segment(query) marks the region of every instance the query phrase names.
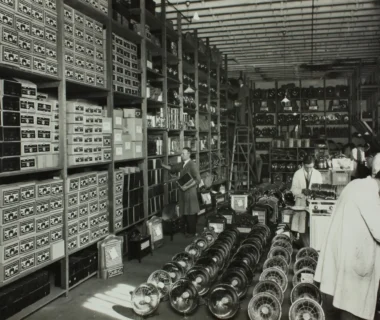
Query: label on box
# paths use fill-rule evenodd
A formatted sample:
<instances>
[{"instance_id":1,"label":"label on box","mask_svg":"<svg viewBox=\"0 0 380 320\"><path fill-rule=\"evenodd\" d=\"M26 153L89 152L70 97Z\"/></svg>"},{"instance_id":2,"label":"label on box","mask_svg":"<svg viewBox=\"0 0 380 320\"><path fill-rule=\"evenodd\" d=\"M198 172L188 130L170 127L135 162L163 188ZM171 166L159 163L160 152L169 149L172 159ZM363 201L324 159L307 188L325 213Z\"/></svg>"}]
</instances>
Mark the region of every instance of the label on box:
<instances>
[{"instance_id":1,"label":"label on box","mask_svg":"<svg viewBox=\"0 0 380 320\"><path fill-rule=\"evenodd\" d=\"M35 253L34 253L27 255L20 258L20 266L21 272L27 271L28 270L34 268L36 264Z\"/></svg>"},{"instance_id":2,"label":"label on box","mask_svg":"<svg viewBox=\"0 0 380 320\"><path fill-rule=\"evenodd\" d=\"M99 228L96 227L90 230L90 237L91 241L96 240L98 238L99 238L100 235Z\"/></svg>"},{"instance_id":3,"label":"label on box","mask_svg":"<svg viewBox=\"0 0 380 320\"><path fill-rule=\"evenodd\" d=\"M75 222L68 225L68 234L69 236L73 236L77 234L78 234L78 222Z\"/></svg>"},{"instance_id":4,"label":"label on box","mask_svg":"<svg viewBox=\"0 0 380 320\"><path fill-rule=\"evenodd\" d=\"M46 230L50 228L50 217L48 216L44 216L46 217L43 217L36 219L36 232L41 232Z\"/></svg>"},{"instance_id":5,"label":"label on box","mask_svg":"<svg viewBox=\"0 0 380 320\"><path fill-rule=\"evenodd\" d=\"M2 29L2 33L1 37L4 43L8 44L9 45L18 45L18 36L17 32L12 29L4 27Z\"/></svg>"},{"instance_id":6,"label":"label on box","mask_svg":"<svg viewBox=\"0 0 380 320\"><path fill-rule=\"evenodd\" d=\"M20 205L19 209L20 219L21 219L33 216L35 215L35 203L33 200L32 202L23 204Z\"/></svg>"},{"instance_id":7,"label":"label on box","mask_svg":"<svg viewBox=\"0 0 380 320\"><path fill-rule=\"evenodd\" d=\"M108 187L106 186L102 186L104 187L99 187L98 191L99 199L102 199L107 198L108 194Z\"/></svg>"},{"instance_id":8,"label":"label on box","mask_svg":"<svg viewBox=\"0 0 380 320\"><path fill-rule=\"evenodd\" d=\"M35 37L41 39L39 40L44 40L45 38L45 32L44 27L38 24L36 24L32 23L31 30L31 35Z\"/></svg>"},{"instance_id":9,"label":"label on box","mask_svg":"<svg viewBox=\"0 0 380 320\"><path fill-rule=\"evenodd\" d=\"M56 46L52 45L53 44L46 43L45 46L46 51L46 55L49 59L50 58L54 60L57 60L57 55L56 48L57 50Z\"/></svg>"},{"instance_id":10,"label":"label on box","mask_svg":"<svg viewBox=\"0 0 380 320\"><path fill-rule=\"evenodd\" d=\"M99 217L97 216L91 216L89 219L89 224L90 228L92 228L98 226L99 222Z\"/></svg>"},{"instance_id":11,"label":"label on box","mask_svg":"<svg viewBox=\"0 0 380 320\"><path fill-rule=\"evenodd\" d=\"M33 57L33 70L40 72L46 73L46 61L37 57Z\"/></svg>"},{"instance_id":12,"label":"label on box","mask_svg":"<svg viewBox=\"0 0 380 320\"><path fill-rule=\"evenodd\" d=\"M20 251L19 244L19 242L15 242L15 243L10 244L3 247L2 246L4 260L5 262L19 255Z\"/></svg>"},{"instance_id":13,"label":"label on box","mask_svg":"<svg viewBox=\"0 0 380 320\"><path fill-rule=\"evenodd\" d=\"M40 249L49 245L50 245L50 233L49 231L43 234L39 235L36 236L36 249Z\"/></svg>"},{"instance_id":14,"label":"label on box","mask_svg":"<svg viewBox=\"0 0 380 320\"><path fill-rule=\"evenodd\" d=\"M61 197L57 197L59 198L54 198L50 199L50 208L52 211L60 209L64 208L63 207L63 198Z\"/></svg>"},{"instance_id":15,"label":"label on box","mask_svg":"<svg viewBox=\"0 0 380 320\"><path fill-rule=\"evenodd\" d=\"M63 181L59 181L57 182L52 182L51 185L51 191L52 195L63 195Z\"/></svg>"},{"instance_id":16,"label":"label on box","mask_svg":"<svg viewBox=\"0 0 380 320\"><path fill-rule=\"evenodd\" d=\"M46 69L47 73L53 76L57 76L58 74L58 64L56 63L52 63L54 62L47 61L46 65Z\"/></svg>"},{"instance_id":17,"label":"label on box","mask_svg":"<svg viewBox=\"0 0 380 320\"><path fill-rule=\"evenodd\" d=\"M73 50L74 48L74 40L73 38L69 36L65 36L64 41L64 45L65 49Z\"/></svg>"},{"instance_id":18,"label":"label on box","mask_svg":"<svg viewBox=\"0 0 380 320\"><path fill-rule=\"evenodd\" d=\"M57 16L47 11L45 11L44 21L45 25L52 28L57 29Z\"/></svg>"},{"instance_id":19,"label":"label on box","mask_svg":"<svg viewBox=\"0 0 380 320\"><path fill-rule=\"evenodd\" d=\"M22 18L23 17L16 16L16 20L15 18L16 24L16 30L19 32L30 35L31 31L31 22L27 20ZM20 39L20 36L19 37Z\"/></svg>"},{"instance_id":20,"label":"label on box","mask_svg":"<svg viewBox=\"0 0 380 320\"><path fill-rule=\"evenodd\" d=\"M57 10L56 4L56 0L45 0L45 8L50 10L54 12L58 11Z\"/></svg>"},{"instance_id":21,"label":"label on box","mask_svg":"<svg viewBox=\"0 0 380 320\"><path fill-rule=\"evenodd\" d=\"M88 229L89 227L89 222L88 218L83 218L85 219L81 219L78 224L79 230L79 232L81 232Z\"/></svg>"},{"instance_id":22,"label":"label on box","mask_svg":"<svg viewBox=\"0 0 380 320\"><path fill-rule=\"evenodd\" d=\"M39 265L47 262L50 261L50 248L37 252L36 253L36 259L37 265Z\"/></svg>"},{"instance_id":23,"label":"label on box","mask_svg":"<svg viewBox=\"0 0 380 320\"><path fill-rule=\"evenodd\" d=\"M76 206L78 205L79 201L79 196L77 192L73 193L70 193L68 196L68 205L69 207Z\"/></svg>"},{"instance_id":24,"label":"label on box","mask_svg":"<svg viewBox=\"0 0 380 320\"><path fill-rule=\"evenodd\" d=\"M50 203L49 205L50 198L48 198L46 199L37 200L36 203L36 213L37 215L42 214L48 213L50 208Z\"/></svg>"},{"instance_id":25,"label":"label on box","mask_svg":"<svg viewBox=\"0 0 380 320\"><path fill-rule=\"evenodd\" d=\"M85 26L84 25L84 15L75 10L74 11L74 22L77 24Z\"/></svg>"},{"instance_id":26,"label":"label on box","mask_svg":"<svg viewBox=\"0 0 380 320\"><path fill-rule=\"evenodd\" d=\"M19 55L19 65L21 68L31 70L32 68L32 56L27 54L21 53Z\"/></svg>"},{"instance_id":27,"label":"label on box","mask_svg":"<svg viewBox=\"0 0 380 320\"><path fill-rule=\"evenodd\" d=\"M102 211L106 211L108 207L108 202L105 198L104 200L100 200L99 203L99 209L100 213Z\"/></svg>"},{"instance_id":28,"label":"label on box","mask_svg":"<svg viewBox=\"0 0 380 320\"><path fill-rule=\"evenodd\" d=\"M8 224L17 221L19 218L19 206L11 206L13 207L9 207L1 209L1 220L2 225Z\"/></svg>"},{"instance_id":29,"label":"label on box","mask_svg":"<svg viewBox=\"0 0 380 320\"><path fill-rule=\"evenodd\" d=\"M57 32L55 30L47 28L45 28L45 40L51 43L56 44L57 42Z\"/></svg>"},{"instance_id":30,"label":"label on box","mask_svg":"<svg viewBox=\"0 0 380 320\"><path fill-rule=\"evenodd\" d=\"M78 246L78 237L74 237L69 239L68 239L67 243L67 247L69 251L71 251L77 248Z\"/></svg>"},{"instance_id":31,"label":"label on box","mask_svg":"<svg viewBox=\"0 0 380 320\"><path fill-rule=\"evenodd\" d=\"M83 204L79 206L79 215L80 217L87 216L89 213L89 205L87 204Z\"/></svg>"},{"instance_id":32,"label":"label on box","mask_svg":"<svg viewBox=\"0 0 380 320\"><path fill-rule=\"evenodd\" d=\"M20 236L24 236L28 234L34 233L35 231L35 221L34 219L30 219L30 220L20 222Z\"/></svg>"},{"instance_id":33,"label":"label on box","mask_svg":"<svg viewBox=\"0 0 380 320\"><path fill-rule=\"evenodd\" d=\"M63 239L63 229L61 228L56 228L58 229L54 229L50 231L50 242L56 242Z\"/></svg>"},{"instance_id":34,"label":"label on box","mask_svg":"<svg viewBox=\"0 0 380 320\"><path fill-rule=\"evenodd\" d=\"M20 273L20 265L19 260L15 260L17 261L11 262L3 267L3 274L2 276L5 282L11 279L16 276Z\"/></svg>"},{"instance_id":35,"label":"label on box","mask_svg":"<svg viewBox=\"0 0 380 320\"><path fill-rule=\"evenodd\" d=\"M35 251L35 237L29 237L31 238L24 239L20 241L20 254L24 254L30 252Z\"/></svg>"},{"instance_id":36,"label":"label on box","mask_svg":"<svg viewBox=\"0 0 380 320\"><path fill-rule=\"evenodd\" d=\"M4 46L2 48L2 56L1 58L3 62L15 65L19 65L19 53L17 50ZM1 11L1 7L0 9ZM0 15L1 17L1 13Z\"/></svg>"},{"instance_id":37,"label":"label on box","mask_svg":"<svg viewBox=\"0 0 380 320\"><path fill-rule=\"evenodd\" d=\"M91 201L89 204L88 209L89 207L89 214L93 214L98 212L99 210L99 204L98 200L94 200L96 201Z\"/></svg>"},{"instance_id":38,"label":"label on box","mask_svg":"<svg viewBox=\"0 0 380 320\"><path fill-rule=\"evenodd\" d=\"M42 8L33 5L32 8L32 18L37 21L41 23L44 23L44 12Z\"/></svg>"},{"instance_id":39,"label":"label on box","mask_svg":"<svg viewBox=\"0 0 380 320\"><path fill-rule=\"evenodd\" d=\"M51 151L51 144L49 143L41 143L43 144L38 144L38 153L50 153Z\"/></svg>"},{"instance_id":40,"label":"label on box","mask_svg":"<svg viewBox=\"0 0 380 320\"><path fill-rule=\"evenodd\" d=\"M19 188L15 188L15 189L3 191L2 197L3 197L2 201L4 205L4 206L14 204L19 203L20 199Z\"/></svg>"},{"instance_id":41,"label":"label on box","mask_svg":"<svg viewBox=\"0 0 380 320\"><path fill-rule=\"evenodd\" d=\"M62 212L52 213L50 216L50 225L51 227L55 227L63 224L63 212L61 211Z\"/></svg>"},{"instance_id":42,"label":"label on box","mask_svg":"<svg viewBox=\"0 0 380 320\"><path fill-rule=\"evenodd\" d=\"M20 201L26 201L31 200L36 198L36 196L35 185L34 184L32 185L21 186L20 189Z\"/></svg>"},{"instance_id":43,"label":"label on box","mask_svg":"<svg viewBox=\"0 0 380 320\"><path fill-rule=\"evenodd\" d=\"M89 194L88 190L83 190L79 192L79 202L82 203L87 202L89 199Z\"/></svg>"},{"instance_id":44,"label":"label on box","mask_svg":"<svg viewBox=\"0 0 380 320\"><path fill-rule=\"evenodd\" d=\"M22 14L29 17L30 19L32 16L32 7L30 2L25 0L18 0L18 4L17 11Z\"/></svg>"}]
</instances>

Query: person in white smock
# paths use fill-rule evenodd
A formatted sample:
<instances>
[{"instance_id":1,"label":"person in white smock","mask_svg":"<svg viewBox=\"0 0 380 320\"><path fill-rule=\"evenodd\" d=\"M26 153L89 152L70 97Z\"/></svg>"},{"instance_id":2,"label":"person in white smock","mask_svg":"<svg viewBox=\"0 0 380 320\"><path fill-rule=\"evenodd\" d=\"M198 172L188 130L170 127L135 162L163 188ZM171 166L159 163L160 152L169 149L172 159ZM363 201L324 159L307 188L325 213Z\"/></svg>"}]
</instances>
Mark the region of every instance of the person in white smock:
<instances>
[{"instance_id":1,"label":"person in white smock","mask_svg":"<svg viewBox=\"0 0 380 320\"><path fill-rule=\"evenodd\" d=\"M312 184L322 184L322 176L320 172L314 168L314 158L309 156L303 160L303 167L295 172L293 177L291 191L295 198L296 202L296 206L306 207L306 197L311 193L310 189ZM306 211L295 211L293 215L292 220L291 230L295 232L302 233L306 233Z\"/></svg>"},{"instance_id":2,"label":"person in white smock","mask_svg":"<svg viewBox=\"0 0 380 320\"><path fill-rule=\"evenodd\" d=\"M372 320L374 317L380 277L380 199L379 195L380 183L380 154L377 154L373 160L372 167L372 175L362 179L353 180L343 190L337 202L331 218L331 223L324 244L322 245L314 280L320 283L320 289L323 294L323 306L327 320L338 319L365 319Z\"/></svg>"}]
</instances>

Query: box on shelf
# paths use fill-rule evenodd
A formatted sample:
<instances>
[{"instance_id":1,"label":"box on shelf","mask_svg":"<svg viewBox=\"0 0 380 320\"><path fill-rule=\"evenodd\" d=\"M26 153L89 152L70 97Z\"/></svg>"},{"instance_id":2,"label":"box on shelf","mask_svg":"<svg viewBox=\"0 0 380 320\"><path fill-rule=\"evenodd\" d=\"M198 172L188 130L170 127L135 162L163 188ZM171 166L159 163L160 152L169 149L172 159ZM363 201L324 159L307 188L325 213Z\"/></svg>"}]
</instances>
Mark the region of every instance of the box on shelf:
<instances>
[{"instance_id":1,"label":"box on shelf","mask_svg":"<svg viewBox=\"0 0 380 320\"><path fill-rule=\"evenodd\" d=\"M124 119L123 120L123 126L125 131L131 136L131 140L134 141L143 141L142 126L142 119L134 118L126 118Z\"/></svg>"},{"instance_id":2,"label":"box on shelf","mask_svg":"<svg viewBox=\"0 0 380 320\"><path fill-rule=\"evenodd\" d=\"M59 240L51 244L51 249L50 247L51 253L51 260L53 261L58 259L64 256L65 254L65 241L63 240Z\"/></svg>"}]
</instances>

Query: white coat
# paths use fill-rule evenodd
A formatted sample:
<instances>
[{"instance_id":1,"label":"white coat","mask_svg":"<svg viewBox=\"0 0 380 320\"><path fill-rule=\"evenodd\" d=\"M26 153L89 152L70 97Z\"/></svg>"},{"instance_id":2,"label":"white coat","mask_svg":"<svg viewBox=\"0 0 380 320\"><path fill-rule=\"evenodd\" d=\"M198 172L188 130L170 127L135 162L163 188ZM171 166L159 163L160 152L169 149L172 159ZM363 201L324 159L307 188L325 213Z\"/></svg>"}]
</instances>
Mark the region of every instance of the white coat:
<instances>
[{"instance_id":1,"label":"white coat","mask_svg":"<svg viewBox=\"0 0 380 320\"><path fill-rule=\"evenodd\" d=\"M310 188L312 184L316 183L317 184L322 184L322 181L323 182L321 173L317 170L312 168L312 172L309 186L306 186L306 180L305 178L306 174L305 170L302 168L298 170L297 170L294 175L293 177L291 191L294 195L294 196L298 196L302 194L302 190L307 188L308 187Z\"/></svg>"},{"instance_id":2,"label":"white coat","mask_svg":"<svg viewBox=\"0 0 380 320\"><path fill-rule=\"evenodd\" d=\"M380 276L380 209L379 186L373 178L369 177L363 179L358 179L349 183L342 192L333 211L329 230L325 241L322 246L314 280L321 283L320 288L323 293L333 296L333 305L337 308L346 311L364 319L373 319L375 311L377 294Z\"/></svg>"}]
</instances>

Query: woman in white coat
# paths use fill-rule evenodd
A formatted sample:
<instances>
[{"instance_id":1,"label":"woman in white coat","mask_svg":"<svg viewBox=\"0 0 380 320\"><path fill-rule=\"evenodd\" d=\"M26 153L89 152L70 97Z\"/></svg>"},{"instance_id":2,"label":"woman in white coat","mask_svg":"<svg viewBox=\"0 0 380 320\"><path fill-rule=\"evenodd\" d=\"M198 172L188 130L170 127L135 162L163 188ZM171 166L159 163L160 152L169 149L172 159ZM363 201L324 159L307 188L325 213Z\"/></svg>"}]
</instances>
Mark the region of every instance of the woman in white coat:
<instances>
[{"instance_id":1,"label":"woman in white coat","mask_svg":"<svg viewBox=\"0 0 380 320\"><path fill-rule=\"evenodd\" d=\"M323 294L323 306L325 310L326 320L333 319L373 319L376 306L376 301L380 277L380 200L379 196L380 182L380 154L377 154L373 160L372 169L372 176L362 179L357 179L349 183L342 192L332 214L330 227L325 241L322 247L315 275L315 280L320 283L320 289Z\"/></svg>"}]
</instances>

